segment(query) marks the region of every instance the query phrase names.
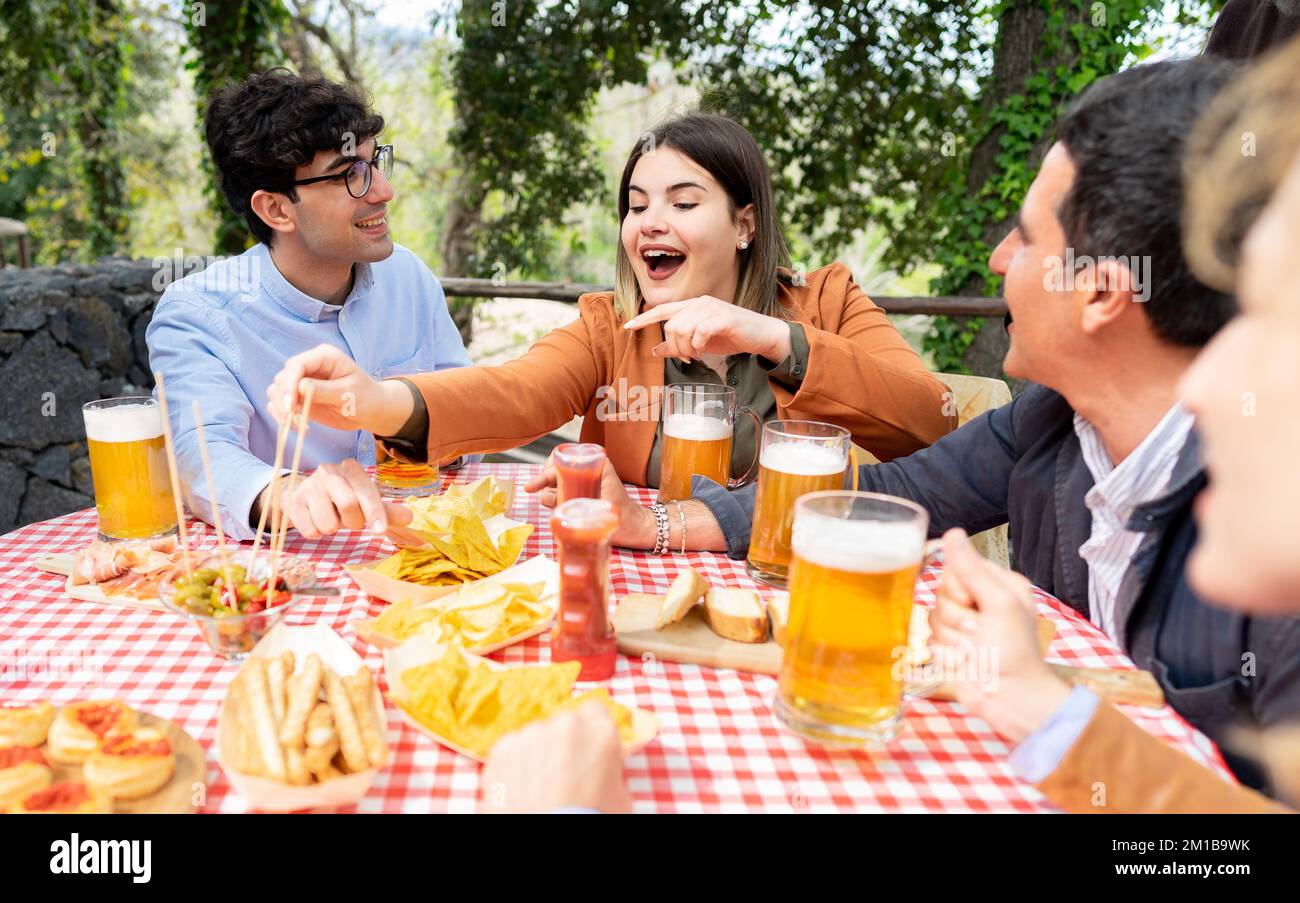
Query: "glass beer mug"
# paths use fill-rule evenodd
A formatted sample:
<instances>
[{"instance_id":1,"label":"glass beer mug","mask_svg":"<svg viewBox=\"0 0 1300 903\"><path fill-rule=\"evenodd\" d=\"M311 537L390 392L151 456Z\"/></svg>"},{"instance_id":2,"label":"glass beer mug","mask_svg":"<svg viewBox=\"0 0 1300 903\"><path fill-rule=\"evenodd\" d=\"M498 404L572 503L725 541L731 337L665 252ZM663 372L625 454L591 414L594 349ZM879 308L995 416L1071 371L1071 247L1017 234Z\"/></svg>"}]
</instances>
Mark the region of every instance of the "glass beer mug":
<instances>
[{"instance_id":1,"label":"glass beer mug","mask_svg":"<svg viewBox=\"0 0 1300 903\"><path fill-rule=\"evenodd\" d=\"M110 540L155 538L176 532L178 527L165 446L161 409L157 400L149 396L132 396L99 400L82 405L101 539Z\"/></svg>"},{"instance_id":2,"label":"glass beer mug","mask_svg":"<svg viewBox=\"0 0 1300 903\"><path fill-rule=\"evenodd\" d=\"M752 410L738 406L734 388L709 384L681 384L664 387L663 436L658 501L662 503L690 498L692 476L701 474L732 490L751 482L757 463L757 455L748 472L739 480L730 479L733 436L737 415L742 412L753 420L756 441L763 424Z\"/></svg>"}]
</instances>

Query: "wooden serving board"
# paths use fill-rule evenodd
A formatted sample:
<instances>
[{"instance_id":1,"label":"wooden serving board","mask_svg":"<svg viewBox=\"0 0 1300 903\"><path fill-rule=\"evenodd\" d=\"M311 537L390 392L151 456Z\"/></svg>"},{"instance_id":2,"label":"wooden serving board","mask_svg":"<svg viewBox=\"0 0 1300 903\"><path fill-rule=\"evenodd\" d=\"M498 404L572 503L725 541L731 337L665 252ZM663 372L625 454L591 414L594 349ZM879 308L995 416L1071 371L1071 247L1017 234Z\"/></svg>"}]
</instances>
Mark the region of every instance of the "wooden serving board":
<instances>
[{"instance_id":1,"label":"wooden serving board","mask_svg":"<svg viewBox=\"0 0 1300 903\"><path fill-rule=\"evenodd\" d=\"M145 814L192 814L198 810L194 802L197 789L207 781L205 756L202 746L173 722L142 712L138 713L140 726L156 729L165 733L171 744L175 759L174 772L169 782L150 796L135 800L115 800L113 809L115 813ZM82 781L82 765L59 765L50 763L55 781Z\"/></svg>"},{"instance_id":2,"label":"wooden serving board","mask_svg":"<svg viewBox=\"0 0 1300 903\"><path fill-rule=\"evenodd\" d=\"M743 643L718 636L704 622L700 606L696 606L681 620L660 630L654 628L663 597L649 594L629 594L619 601L613 619L619 652L635 657L650 655L661 660L723 668L776 676L781 669L782 648L772 640L762 643Z\"/></svg>"},{"instance_id":3,"label":"wooden serving board","mask_svg":"<svg viewBox=\"0 0 1300 903\"><path fill-rule=\"evenodd\" d=\"M725 639L714 633L702 619L700 605L694 608L680 621L656 631L655 624L663 597L649 594L629 594L618 603L613 619L619 651L634 657L650 655L662 660L771 675L779 675L783 649L773 641L750 644ZM1089 669L1051 664L1053 671L1067 683L1086 686L1108 701L1160 708L1164 703L1163 694L1153 675L1143 670ZM909 685L907 691L941 700L953 700L952 688L944 684ZM1055 635L1055 625L1041 617L1036 619L1039 647L1045 654Z\"/></svg>"},{"instance_id":4,"label":"wooden serving board","mask_svg":"<svg viewBox=\"0 0 1300 903\"><path fill-rule=\"evenodd\" d=\"M72 584L75 556L64 554L37 557L33 562L34 566L40 570L67 577L65 592L70 598L105 605L164 612L169 611L158 598L142 599L128 595L109 595L97 586L92 584Z\"/></svg>"}]
</instances>

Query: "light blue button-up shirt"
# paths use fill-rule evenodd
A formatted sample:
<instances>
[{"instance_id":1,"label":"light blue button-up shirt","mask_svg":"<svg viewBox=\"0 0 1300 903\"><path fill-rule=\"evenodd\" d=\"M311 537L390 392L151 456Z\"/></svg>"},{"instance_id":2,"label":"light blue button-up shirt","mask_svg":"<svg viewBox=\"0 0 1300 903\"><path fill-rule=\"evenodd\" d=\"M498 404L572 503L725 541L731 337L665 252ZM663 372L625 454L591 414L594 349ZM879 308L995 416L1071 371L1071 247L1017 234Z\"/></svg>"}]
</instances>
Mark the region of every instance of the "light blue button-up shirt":
<instances>
[{"instance_id":1,"label":"light blue button-up shirt","mask_svg":"<svg viewBox=\"0 0 1300 903\"><path fill-rule=\"evenodd\" d=\"M191 404L200 401L223 528L232 537L251 540L254 532L248 521L252 503L272 477L278 426L267 410L266 390L288 357L325 342L340 348L375 378L470 365L470 361L439 282L419 258L399 244L383 262L355 265L354 287L343 305L329 305L294 288L277 269L266 246L261 243L242 254L216 263L169 286L159 300L146 334L151 367L163 373L180 474L187 503L196 516L213 523L212 495L204 477ZM313 422L308 432L299 469L308 471L324 463L354 458L366 465L374 463L374 438L366 432L335 430ZM296 439L291 432L283 463L287 471Z\"/></svg>"}]
</instances>

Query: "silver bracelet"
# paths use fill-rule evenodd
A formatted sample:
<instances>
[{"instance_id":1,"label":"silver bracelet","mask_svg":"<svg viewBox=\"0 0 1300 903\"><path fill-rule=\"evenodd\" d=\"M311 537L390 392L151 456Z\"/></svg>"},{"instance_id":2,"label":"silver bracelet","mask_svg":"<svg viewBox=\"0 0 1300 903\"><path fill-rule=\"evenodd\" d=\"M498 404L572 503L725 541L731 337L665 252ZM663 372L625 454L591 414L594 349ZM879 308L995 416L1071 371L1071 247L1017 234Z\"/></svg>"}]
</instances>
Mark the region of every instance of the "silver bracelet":
<instances>
[{"instance_id":1,"label":"silver bracelet","mask_svg":"<svg viewBox=\"0 0 1300 903\"><path fill-rule=\"evenodd\" d=\"M675 501L681 527L681 547L680 554L685 555L687 551L687 532L686 517L683 510L681 501Z\"/></svg>"},{"instance_id":2,"label":"silver bracelet","mask_svg":"<svg viewBox=\"0 0 1300 903\"><path fill-rule=\"evenodd\" d=\"M666 507L656 501L649 507L656 519L656 539L652 554L663 555L668 552L669 521Z\"/></svg>"}]
</instances>

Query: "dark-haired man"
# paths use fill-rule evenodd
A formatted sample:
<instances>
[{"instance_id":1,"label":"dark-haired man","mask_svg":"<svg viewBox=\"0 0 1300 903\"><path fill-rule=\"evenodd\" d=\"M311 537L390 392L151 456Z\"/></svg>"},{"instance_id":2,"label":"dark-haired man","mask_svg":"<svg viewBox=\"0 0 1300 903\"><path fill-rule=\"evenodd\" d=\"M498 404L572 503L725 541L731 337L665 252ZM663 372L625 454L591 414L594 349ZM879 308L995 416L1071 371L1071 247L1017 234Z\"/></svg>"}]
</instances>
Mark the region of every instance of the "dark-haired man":
<instances>
[{"instance_id":1,"label":"dark-haired man","mask_svg":"<svg viewBox=\"0 0 1300 903\"><path fill-rule=\"evenodd\" d=\"M272 473L278 425L265 412L266 388L288 357L325 342L340 348L374 376L469 365L469 359L437 279L415 255L393 242L386 223L393 149L378 142L385 122L353 87L272 69L214 94L205 119L206 138L227 202L247 223L258 243L240 256L224 260L167 287L146 333L152 368L164 373L180 470L191 511L212 523L213 494L204 478L190 402L200 401L223 529L239 539L251 539ZM373 438L366 434L316 425L308 432L300 467L327 491L314 494L311 506L287 504L294 527L309 538L344 527L384 530L390 517L404 522L404 508L381 503L361 465L374 462Z\"/></svg>"},{"instance_id":2,"label":"dark-haired man","mask_svg":"<svg viewBox=\"0 0 1300 903\"><path fill-rule=\"evenodd\" d=\"M1300 632L1296 626L1207 606L1186 584L1185 561L1197 535L1191 505L1206 482L1192 415L1177 402L1177 383L1198 352L1236 311L1233 299L1198 282L1183 257L1180 234L1182 147L1198 115L1237 71L1234 64L1211 57L1137 67L1099 82L1074 103L1023 202L1014 229L993 252L989 267L1004 278L1011 344L1004 366L1007 374L1040 384L910 457L859 469L860 488L910 498L928 508L932 536L957 526L975 532L1008 522L1018 571L1080 611L1121 645L1138 666L1156 674L1172 707L1214 740L1222 741L1234 724L1270 725L1300 714ZM697 477L697 496L722 525L719 537L733 555L744 555L752 512L752 490L730 493ZM1049 729L1026 744L1011 761L1031 782L1053 767L1059 754ZM1224 750L1242 782L1264 786L1258 767Z\"/></svg>"}]
</instances>

